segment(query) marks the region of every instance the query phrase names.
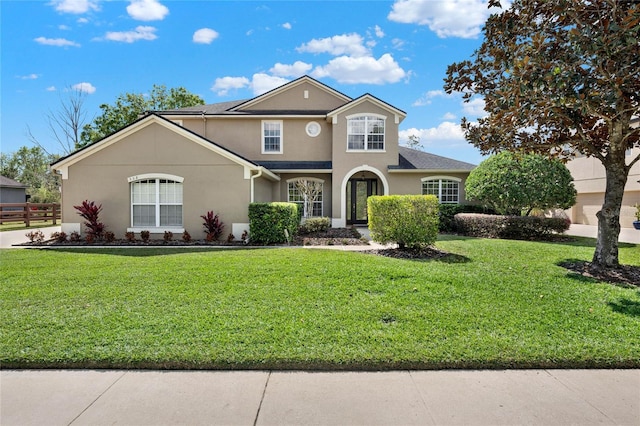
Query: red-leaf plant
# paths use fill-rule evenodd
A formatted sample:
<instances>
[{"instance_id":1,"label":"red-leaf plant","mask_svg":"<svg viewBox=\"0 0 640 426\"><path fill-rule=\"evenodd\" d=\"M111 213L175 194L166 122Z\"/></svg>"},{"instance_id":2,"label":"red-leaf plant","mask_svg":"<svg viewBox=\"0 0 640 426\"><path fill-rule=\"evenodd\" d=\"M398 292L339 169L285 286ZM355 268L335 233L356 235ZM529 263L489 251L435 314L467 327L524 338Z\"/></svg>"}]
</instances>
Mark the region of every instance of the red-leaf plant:
<instances>
[{"instance_id":1,"label":"red-leaf plant","mask_svg":"<svg viewBox=\"0 0 640 426\"><path fill-rule=\"evenodd\" d=\"M84 200L81 205L74 207L82 218L86 220L84 224L87 229L87 234L91 236L94 239L101 239L106 228L105 224L99 221L99 214L102 210L102 205L96 205L95 202Z\"/></svg>"},{"instance_id":2,"label":"red-leaf plant","mask_svg":"<svg viewBox=\"0 0 640 426\"><path fill-rule=\"evenodd\" d=\"M212 211L208 211L205 215L200 216L204 221L203 225L205 229L204 231L207 237L207 241L212 241L217 240L222 234L224 227L223 222L219 220L219 216Z\"/></svg>"}]
</instances>

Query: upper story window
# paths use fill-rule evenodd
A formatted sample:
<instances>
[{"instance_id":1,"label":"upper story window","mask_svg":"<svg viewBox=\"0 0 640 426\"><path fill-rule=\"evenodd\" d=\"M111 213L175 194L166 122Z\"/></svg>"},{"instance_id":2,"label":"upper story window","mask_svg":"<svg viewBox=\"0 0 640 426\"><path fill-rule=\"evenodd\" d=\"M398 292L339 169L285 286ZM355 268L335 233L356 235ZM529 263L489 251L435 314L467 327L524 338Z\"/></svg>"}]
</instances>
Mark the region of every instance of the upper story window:
<instances>
[{"instance_id":1,"label":"upper story window","mask_svg":"<svg viewBox=\"0 0 640 426\"><path fill-rule=\"evenodd\" d=\"M283 122L280 120L264 120L262 123L262 154L282 154L283 136Z\"/></svg>"},{"instance_id":2,"label":"upper story window","mask_svg":"<svg viewBox=\"0 0 640 426\"><path fill-rule=\"evenodd\" d=\"M438 199L440 203L447 204L455 204L459 203L459 190L461 179L453 177L441 176L435 176L431 177L422 178L422 195L435 195Z\"/></svg>"},{"instance_id":3,"label":"upper story window","mask_svg":"<svg viewBox=\"0 0 640 426\"><path fill-rule=\"evenodd\" d=\"M385 120L383 116L369 115L359 115L357 116L347 117L348 146L347 150L352 151L384 151L385 125Z\"/></svg>"},{"instance_id":4,"label":"upper story window","mask_svg":"<svg viewBox=\"0 0 640 426\"><path fill-rule=\"evenodd\" d=\"M129 178L131 197L131 224L132 228L152 230L156 228L174 228L183 226L183 178L176 176L158 174L160 175L142 175Z\"/></svg>"}]
</instances>

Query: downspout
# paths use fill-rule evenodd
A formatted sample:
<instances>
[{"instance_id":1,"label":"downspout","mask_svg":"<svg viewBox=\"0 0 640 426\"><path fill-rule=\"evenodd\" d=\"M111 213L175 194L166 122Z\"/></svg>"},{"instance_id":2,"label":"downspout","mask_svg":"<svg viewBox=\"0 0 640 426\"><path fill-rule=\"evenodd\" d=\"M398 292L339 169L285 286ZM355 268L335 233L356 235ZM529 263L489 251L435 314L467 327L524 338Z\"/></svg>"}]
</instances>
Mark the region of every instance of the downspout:
<instances>
[{"instance_id":1,"label":"downspout","mask_svg":"<svg viewBox=\"0 0 640 426\"><path fill-rule=\"evenodd\" d=\"M263 172L263 167L259 167L258 172L256 175L251 175L250 182L250 202L253 203L255 198L254 196L255 184L254 182L256 178L258 178L262 176Z\"/></svg>"},{"instance_id":2,"label":"downspout","mask_svg":"<svg viewBox=\"0 0 640 426\"><path fill-rule=\"evenodd\" d=\"M205 111L202 111L203 127L203 136L206 140L206 118Z\"/></svg>"}]
</instances>

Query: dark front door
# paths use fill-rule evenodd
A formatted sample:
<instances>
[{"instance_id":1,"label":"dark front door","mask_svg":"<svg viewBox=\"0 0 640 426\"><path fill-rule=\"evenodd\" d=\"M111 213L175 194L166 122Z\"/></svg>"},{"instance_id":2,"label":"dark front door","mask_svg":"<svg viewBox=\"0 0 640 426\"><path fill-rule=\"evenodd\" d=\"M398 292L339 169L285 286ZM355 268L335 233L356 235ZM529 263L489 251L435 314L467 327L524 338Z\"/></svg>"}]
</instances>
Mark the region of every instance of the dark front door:
<instances>
[{"instance_id":1,"label":"dark front door","mask_svg":"<svg viewBox=\"0 0 640 426\"><path fill-rule=\"evenodd\" d=\"M351 224L355 225L368 223L367 206L367 199L369 196L377 194L377 179L349 179L347 186L347 224Z\"/></svg>"}]
</instances>

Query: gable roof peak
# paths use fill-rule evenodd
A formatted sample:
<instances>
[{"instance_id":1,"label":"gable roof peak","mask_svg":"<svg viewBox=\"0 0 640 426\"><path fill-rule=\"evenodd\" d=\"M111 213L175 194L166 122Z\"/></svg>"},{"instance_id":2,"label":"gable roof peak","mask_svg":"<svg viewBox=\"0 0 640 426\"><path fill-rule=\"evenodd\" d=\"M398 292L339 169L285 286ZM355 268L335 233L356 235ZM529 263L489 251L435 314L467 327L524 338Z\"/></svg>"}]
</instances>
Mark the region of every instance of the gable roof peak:
<instances>
[{"instance_id":1,"label":"gable roof peak","mask_svg":"<svg viewBox=\"0 0 640 426\"><path fill-rule=\"evenodd\" d=\"M237 111L248 108L264 100L304 83L308 83L317 87L329 93L346 102L350 102L352 98L313 78L307 75L304 75L300 77L268 91L253 98L239 104L229 109L228 111Z\"/></svg>"}]
</instances>

